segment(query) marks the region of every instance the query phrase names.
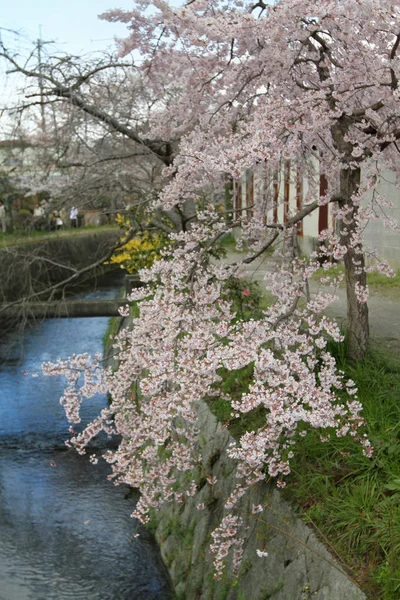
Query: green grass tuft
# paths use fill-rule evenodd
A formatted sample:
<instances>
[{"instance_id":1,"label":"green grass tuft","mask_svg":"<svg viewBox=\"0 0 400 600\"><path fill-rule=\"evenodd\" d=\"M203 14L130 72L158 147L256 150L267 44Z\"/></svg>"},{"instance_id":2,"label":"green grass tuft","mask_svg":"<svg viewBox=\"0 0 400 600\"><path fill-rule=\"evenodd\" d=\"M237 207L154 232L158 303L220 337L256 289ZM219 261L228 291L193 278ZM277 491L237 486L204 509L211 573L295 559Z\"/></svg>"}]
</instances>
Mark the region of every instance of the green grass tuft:
<instances>
[{"instance_id":1,"label":"green grass tuft","mask_svg":"<svg viewBox=\"0 0 400 600\"><path fill-rule=\"evenodd\" d=\"M105 355L109 349L113 344L113 337L118 333L121 321L121 317L111 317L108 322L107 329L103 336L103 355Z\"/></svg>"},{"instance_id":2,"label":"green grass tuft","mask_svg":"<svg viewBox=\"0 0 400 600\"><path fill-rule=\"evenodd\" d=\"M400 290L400 271L398 271L394 277L388 277L378 272L367 273L367 283L372 292L377 292L385 295L389 292L393 291ZM317 270L313 277L314 279L318 279L322 276L336 277L345 274L345 270L343 265L339 263L335 263L326 271L322 268ZM345 287L344 279L340 286Z\"/></svg>"},{"instance_id":3,"label":"green grass tuft","mask_svg":"<svg viewBox=\"0 0 400 600\"><path fill-rule=\"evenodd\" d=\"M235 236L233 232L230 232L225 234L220 238L219 243L223 248L234 250L236 247L236 241Z\"/></svg>"},{"instance_id":4,"label":"green grass tuft","mask_svg":"<svg viewBox=\"0 0 400 600\"><path fill-rule=\"evenodd\" d=\"M55 231L47 231L30 229L26 231L16 230L11 234L7 233L3 234L0 231L0 244L8 247L25 245L30 243L62 238L78 237L90 233L96 234L111 231L118 231L118 227L115 225L103 225L99 226L95 225L87 225L87 226L76 228L68 228Z\"/></svg>"},{"instance_id":5,"label":"green grass tuft","mask_svg":"<svg viewBox=\"0 0 400 600\"><path fill-rule=\"evenodd\" d=\"M291 474L288 478L285 495L300 506L306 520L319 529L345 563L353 567L356 578L371 597L391 600L400 597L400 464L398 458L400 454L400 366L383 354L371 351L365 360L354 364L347 364L344 359L344 352L341 348L337 357L340 367L357 383L366 423L365 430L375 449L372 459L364 457L357 443L347 438L333 438L328 442L322 444L316 431L312 432L298 442Z\"/></svg>"}]
</instances>

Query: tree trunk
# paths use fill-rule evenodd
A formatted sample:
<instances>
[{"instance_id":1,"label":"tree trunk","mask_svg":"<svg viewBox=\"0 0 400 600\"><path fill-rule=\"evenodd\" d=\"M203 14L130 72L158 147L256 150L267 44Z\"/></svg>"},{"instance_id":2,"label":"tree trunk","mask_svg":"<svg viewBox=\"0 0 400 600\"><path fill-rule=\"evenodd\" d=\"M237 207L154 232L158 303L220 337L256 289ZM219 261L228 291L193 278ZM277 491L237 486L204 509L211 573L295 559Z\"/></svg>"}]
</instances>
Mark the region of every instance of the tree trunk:
<instances>
[{"instance_id":1,"label":"tree trunk","mask_svg":"<svg viewBox=\"0 0 400 600\"><path fill-rule=\"evenodd\" d=\"M354 248L353 236L357 231L355 218L359 208L353 203L352 196L358 191L360 183L360 169L349 169L340 171L340 194L343 199L341 203L341 208L348 207L349 211L346 220L352 222L349 224L339 221L340 243L348 249L344 256L347 302L348 336L348 357L355 360L363 359L368 349L369 339L369 324L367 303L361 303L358 299L356 293L357 284L362 288L366 287L365 259L364 254L359 247Z\"/></svg>"}]
</instances>

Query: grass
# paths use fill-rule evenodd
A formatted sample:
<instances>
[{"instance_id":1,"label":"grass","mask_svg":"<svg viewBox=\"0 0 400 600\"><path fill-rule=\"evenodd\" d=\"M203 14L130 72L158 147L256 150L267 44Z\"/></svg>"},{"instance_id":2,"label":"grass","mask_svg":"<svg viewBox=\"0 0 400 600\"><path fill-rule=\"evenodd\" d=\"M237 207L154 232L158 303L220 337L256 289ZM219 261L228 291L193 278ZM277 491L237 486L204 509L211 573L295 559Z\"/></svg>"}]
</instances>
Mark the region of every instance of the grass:
<instances>
[{"instance_id":1,"label":"grass","mask_svg":"<svg viewBox=\"0 0 400 600\"><path fill-rule=\"evenodd\" d=\"M6 234L0 233L0 247L5 246L9 247L19 245L28 244L34 242L39 242L45 240L69 237L75 237L87 233L97 233L109 231L117 231L118 227L114 225L103 225L99 226L93 225L88 225L88 226L76 228L63 229L56 231L38 231L31 229L25 232L18 230L11 234L5 233Z\"/></svg>"},{"instance_id":2,"label":"grass","mask_svg":"<svg viewBox=\"0 0 400 600\"><path fill-rule=\"evenodd\" d=\"M394 277L386 277L386 276L376 272L367 274L367 281L368 285L372 286L376 286L392 288L400 288L400 272L398 271Z\"/></svg>"},{"instance_id":3,"label":"grass","mask_svg":"<svg viewBox=\"0 0 400 600\"><path fill-rule=\"evenodd\" d=\"M121 321L121 317L112 317L109 319L107 329L104 335L102 340L103 344L103 354L105 356L109 349L113 344L113 339L118 332L120 327Z\"/></svg>"},{"instance_id":4,"label":"grass","mask_svg":"<svg viewBox=\"0 0 400 600\"><path fill-rule=\"evenodd\" d=\"M394 277L388 277L377 272L367 273L367 283L373 292L380 293L384 295L389 292L395 290L400 291L400 271L397 271ZM315 279L319 279L322 276L330 276L332 277L345 274L344 265L336 263L326 271L322 268L318 269L314 276ZM345 283L343 279L341 286L344 287Z\"/></svg>"},{"instance_id":5,"label":"grass","mask_svg":"<svg viewBox=\"0 0 400 600\"><path fill-rule=\"evenodd\" d=\"M298 442L296 455L288 481L285 494L301 508L305 519L319 530L327 538L345 564L352 566L356 578L370 597L385 600L395 600L400 597L400 463L398 459L400 452L400 365L381 353L371 351L364 361L352 365L343 360L343 350L337 348L336 352L341 368L357 383L366 423L365 430L375 449L373 458L369 459L363 456L356 443L346 438L334 438L327 443L321 443L316 432L312 432Z\"/></svg>"},{"instance_id":6,"label":"grass","mask_svg":"<svg viewBox=\"0 0 400 600\"><path fill-rule=\"evenodd\" d=\"M367 274L367 282L372 292L373 293L381 295L385 297L389 297L393 299L400 299L400 271L397 271L394 277L389 278L381 274L376 272Z\"/></svg>"},{"instance_id":7,"label":"grass","mask_svg":"<svg viewBox=\"0 0 400 600\"><path fill-rule=\"evenodd\" d=\"M219 243L221 246L227 249L235 250L236 248L236 240L235 236L233 232L230 232L225 234L220 238Z\"/></svg>"}]
</instances>

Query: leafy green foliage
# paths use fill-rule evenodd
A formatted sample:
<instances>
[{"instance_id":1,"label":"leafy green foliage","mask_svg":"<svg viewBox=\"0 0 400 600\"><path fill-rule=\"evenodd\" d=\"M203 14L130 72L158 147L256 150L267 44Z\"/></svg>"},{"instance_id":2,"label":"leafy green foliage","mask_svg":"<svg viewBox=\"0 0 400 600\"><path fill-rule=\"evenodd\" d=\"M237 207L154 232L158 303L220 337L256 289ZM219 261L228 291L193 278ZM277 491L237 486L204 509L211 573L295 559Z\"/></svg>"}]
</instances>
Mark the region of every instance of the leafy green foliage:
<instances>
[{"instance_id":1,"label":"leafy green foliage","mask_svg":"<svg viewBox=\"0 0 400 600\"><path fill-rule=\"evenodd\" d=\"M213 398L208 400L209 405L211 410L220 422L228 424L229 430L232 436L238 439L246 432L258 429L260 422L265 422L265 408L259 407L245 414L239 419L232 419L232 412L231 403L222 397L215 399ZM244 393L249 392L249 386L253 379L254 365L250 364L240 369L229 371L221 367L219 374L223 379L218 388L221 392L221 396L228 395L233 399L239 398Z\"/></svg>"},{"instance_id":2,"label":"leafy green foliage","mask_svg":"<svg viewBox=\"0 0 400 600\"><path fill-rule=\"evenodd\" d=\"M257 319L261 314L263 303L263 299L258 282L249 282L245 279L231 278L228 283L225 290L226 298L231 301L235 312L240 320L247 320L251 318Z\"/></svg>"}]
</instances>

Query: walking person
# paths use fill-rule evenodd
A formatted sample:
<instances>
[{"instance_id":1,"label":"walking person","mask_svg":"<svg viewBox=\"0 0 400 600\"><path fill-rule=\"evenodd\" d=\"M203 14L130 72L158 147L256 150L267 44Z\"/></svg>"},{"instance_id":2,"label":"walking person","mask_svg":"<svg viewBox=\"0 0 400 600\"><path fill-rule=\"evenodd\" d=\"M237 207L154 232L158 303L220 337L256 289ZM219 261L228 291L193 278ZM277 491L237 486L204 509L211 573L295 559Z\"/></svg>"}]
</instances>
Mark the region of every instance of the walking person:
<instances>
[{"instance_id":1,"label":"walking person","mask_svg":"<svg viewBox=\"0 0 400 600\"><path fill-rule=\"evenodd\" d=\"M0 201L0 224L2 232L5 233L6 231L6 213L4 203L1 199Z\"/></svg>"},{"instance_id":2,"label":"walking person","mask_svg":"<svg viewBox=\"0 0 400 600\"><path fill-rule=\"evenodd\" d=\"M77 208L73 206L71 209L70 214L70 219L71 227L76 228L77 226L78 210Z\"/></svg>"}]
</instances>

